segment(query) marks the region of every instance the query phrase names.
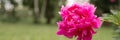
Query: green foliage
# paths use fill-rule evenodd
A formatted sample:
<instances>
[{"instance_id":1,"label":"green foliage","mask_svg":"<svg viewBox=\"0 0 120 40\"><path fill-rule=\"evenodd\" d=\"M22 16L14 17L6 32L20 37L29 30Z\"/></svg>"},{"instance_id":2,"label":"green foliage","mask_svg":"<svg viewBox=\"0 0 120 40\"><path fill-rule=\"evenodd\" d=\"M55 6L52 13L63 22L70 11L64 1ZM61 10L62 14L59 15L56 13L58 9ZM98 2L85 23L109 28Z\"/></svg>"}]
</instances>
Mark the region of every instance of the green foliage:
<instances>
[{"instance_id":1,"label":"green foliage","mask_svg":"<svg viewBox=\"0 0 120 40\"><path fill-rule=\"evenodd\" d=\"M103 21L110 22L114 23L115 24L120 26L120 12L118 13L111 15L113 14L104 14Z\"/></svg>"},{"instance_id":2,"label":"green foliage","mask_svg":"<svg viewBox=\"0 0 120 40\"><path fill-rule=\"evenodd\" d=\"M118 26L119 27L114 27L114 34L118 35L114 37L116 40L119 40L120 38L120 12L117 13L114 13L110 15L111 14L105 14L103 18L103 21L110 22Z\"/></svg>"}]
</instances>

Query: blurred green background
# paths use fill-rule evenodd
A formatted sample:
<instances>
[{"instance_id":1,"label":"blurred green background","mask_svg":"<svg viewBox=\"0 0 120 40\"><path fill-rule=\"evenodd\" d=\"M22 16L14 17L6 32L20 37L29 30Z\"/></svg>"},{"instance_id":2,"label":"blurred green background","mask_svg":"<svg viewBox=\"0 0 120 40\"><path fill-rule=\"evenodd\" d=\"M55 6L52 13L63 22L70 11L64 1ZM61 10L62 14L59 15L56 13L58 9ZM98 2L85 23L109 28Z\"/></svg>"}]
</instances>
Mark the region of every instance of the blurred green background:
<instances>
[{"instance_id":1,"label":"blurred green background","mask_svg":"<svg viewBox=\"0 0 120 40\"><path fill-rule=\"evenodd\" d=\"M115 21L115 25L113 21L108 21L112 19L107 17L109 17L110 16L106 16L103 14L112 15L118 13L120 11L119 4L120 6L119 2L120 2L119 0L0 0L0 40L70 40L63 36L60 36L56 35L57 29L58 29L57 26L56 22L60 21L61 19L60 15L57 13L59 12L62 5L64 5L74 2L72 1L80 3L87 2L89 2L97 7L95 14L100 17L105 18L105 19L101 28L97 30L97 35L96 33L93 37L93 40L116 40L113 38L117 35L114 35L115 31L116 28L120 25L120 21L117 21L117 25L118 24L117 26ZM120 18L116 18L116 20L118 19ZM117 15L120 16L120 14ZM115 18L111 18L113 19ZM75 40L74 38L73 40Z\"/></svg>"}]
</instances>

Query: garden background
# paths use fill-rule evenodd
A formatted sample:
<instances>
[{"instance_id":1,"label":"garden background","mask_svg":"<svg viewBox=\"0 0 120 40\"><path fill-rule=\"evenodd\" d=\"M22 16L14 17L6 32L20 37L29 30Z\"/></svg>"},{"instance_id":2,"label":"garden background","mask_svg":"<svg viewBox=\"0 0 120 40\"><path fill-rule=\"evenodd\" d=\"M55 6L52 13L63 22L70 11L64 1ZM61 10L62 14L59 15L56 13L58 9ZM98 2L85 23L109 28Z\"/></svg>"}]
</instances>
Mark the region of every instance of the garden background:
<instances>
[{"instance_id":1,"label":"garden background","mask_svg":"<svg viewBox=\"0 0 120 40\"><path fill-rule=\"evenodd\" d=\"M120 20L116 21L119 23L118 24L117 26L114 22L108 21L111 20L111 18L108 18L105 17L109 17L110 14L111 15L118 14L119 17L120 17L119 11L120 11L119 0L0 0L0 40L70 40L63 36L60 36L56 35L57 29L58 29L57 26L56 22L60 21L61 19L60 15L57 13L59 12L62 5L64 5L69 4L73 2L77 2L81 4L81 3L86 2L88 2L96 6L97 8L95 14L103 18L105 18L106 18L105 21L103 23L101 28L97 30L97 33L93 36L93 40L117 40L115 39L116 35L116 31L114 31L118 28L120 21ZM120 18L117 18L116 19L116 20L118 19ZM109 16L105 16L107 15L108 15ZM113 19L114 19L113 17L112 20ZM119 30L118 32L120 32Z\"/></svg>"}]
</instances>

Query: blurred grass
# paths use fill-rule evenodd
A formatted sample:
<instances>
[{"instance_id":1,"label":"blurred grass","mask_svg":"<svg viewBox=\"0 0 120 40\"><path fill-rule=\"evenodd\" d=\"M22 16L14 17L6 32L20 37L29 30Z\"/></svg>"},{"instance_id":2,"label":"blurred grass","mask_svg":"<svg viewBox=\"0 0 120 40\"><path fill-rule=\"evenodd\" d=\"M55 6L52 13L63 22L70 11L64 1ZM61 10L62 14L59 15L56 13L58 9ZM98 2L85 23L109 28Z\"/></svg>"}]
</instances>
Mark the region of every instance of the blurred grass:
<instances>
[{"instance_id":1,"label":"blurred grass","mask_svg":"<svg viewBox=\"0 0 120 40\"><path fill-rule=\"evenodd\" d=\"M56 35L57 27L56 25L47 25L43 24L41 25L27 24L20 24L22 23L18 24L14 24L4 23L0 23L0 40L69 40L63 36L58 36ZM103 27L99 30L98 31L98 32L95 36L94 34L93 40L113 40L112 36L113 37L112 33L113 34L112 28L108 27Z\"/></svg>"}]
</instances>

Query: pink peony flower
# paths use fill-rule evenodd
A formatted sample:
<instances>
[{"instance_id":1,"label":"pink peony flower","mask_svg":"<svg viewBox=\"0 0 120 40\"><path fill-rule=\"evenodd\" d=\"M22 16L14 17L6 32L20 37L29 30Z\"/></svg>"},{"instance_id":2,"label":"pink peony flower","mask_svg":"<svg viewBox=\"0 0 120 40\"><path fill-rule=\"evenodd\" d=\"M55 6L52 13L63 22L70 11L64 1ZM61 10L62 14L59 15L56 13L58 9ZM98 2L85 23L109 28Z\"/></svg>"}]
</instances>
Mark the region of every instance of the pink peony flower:
<instances>
[{"instance_id":1,"label":"pink peony flower","mask_svg":"<svg viewBox=\"0 0 120 40\"><path fill-rule=\"evenodd\" d=\"M62 6L60 13L61 17L62 17L62 21L57 22L59 28L57 34L58 35L63 35L69 38L77 37L77 40L91 40L92 39L92 35L96 33L94 30L95 29L101 28L100 27L102 23L101 19L95 15L94 14L94 13L96 9L96 7L93 7L95 6L88 3L80 4L75 3L77 4L73 4L72 6L64 6L66 7Z\"/></svg>"}]
</instances>

